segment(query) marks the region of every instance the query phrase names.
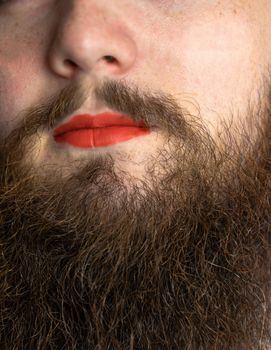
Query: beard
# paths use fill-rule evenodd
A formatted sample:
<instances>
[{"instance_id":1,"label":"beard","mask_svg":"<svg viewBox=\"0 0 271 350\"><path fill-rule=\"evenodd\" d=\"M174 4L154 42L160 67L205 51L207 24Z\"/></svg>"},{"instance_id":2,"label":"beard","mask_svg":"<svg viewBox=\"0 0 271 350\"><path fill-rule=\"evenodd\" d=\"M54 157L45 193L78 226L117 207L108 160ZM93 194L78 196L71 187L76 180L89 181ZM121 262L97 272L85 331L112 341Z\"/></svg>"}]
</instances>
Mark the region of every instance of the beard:
<instances>
[{"instance_id":1,"label":"beard","mask_svg":"<svg viewBox=\"0 0 271 350\"><path fill-rule=\"evenodd\" d=\"M197 120L189 119L170 98L154 97L142 98L136 91L111 83L96 91L96 96L112 107L150 125L154 122L167 137L165 144L146 164L146 177L140 180L116 167L116 159L108 154L82 160L69 165L69 174L55 166L36 167L30 158L37 146L36 139L41 127L51 128L69 109L73 110L82 100L74 90L68 91L44 107L27 112L24 123L3 142L1 147L0 238L1 253L0 258L0 343L2 349L156 349L248 349L265 348L270 342L270 172L271 130L270 111L267 105L248 115L247 120L252 120L256 137L252 139L252 131L245 128L235 138L229 129L217 144Z\"/></svg>"}]
</instances>

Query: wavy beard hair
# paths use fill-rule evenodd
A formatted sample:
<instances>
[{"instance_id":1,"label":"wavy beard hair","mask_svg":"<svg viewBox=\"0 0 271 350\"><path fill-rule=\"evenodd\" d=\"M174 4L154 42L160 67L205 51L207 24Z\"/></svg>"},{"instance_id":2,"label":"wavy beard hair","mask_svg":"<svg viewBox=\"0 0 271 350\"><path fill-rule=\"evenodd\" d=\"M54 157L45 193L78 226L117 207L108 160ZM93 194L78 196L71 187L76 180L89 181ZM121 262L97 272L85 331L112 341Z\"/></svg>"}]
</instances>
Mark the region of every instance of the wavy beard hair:
<instances>
[{"instance_id":1,"label":"wavy beard hair","mask_svg":"<svg viewBox=\"0 0 271 350\"><path fill-rule=\"evenodd\" d=\"M248 116L257 131L257 137L253 142L248 131L242 130L241 141L235 139L229 128L219 146L198 123L184 121L176 128L172 120L167 121L167 131L178 132L169 151L160 153L148 166L149 181L142 181L128 190L123 178L133 185L133 177L128 174L119 174L116 170L113 156L100 156L82 163L68 176L62 176L61 171L44 167L39 171L25 161L36 145L31 139L43 122L53 123L49 116L72 99L74 92L70 92L55 103L42 112L36 109L27 115L27 122L13 132L1 147L0 229L0 345L3 350L61 350L156 350L265 349L270 340L270 258L271 206L270 193L271 115L268 107L258 108ZM109 84L103 92L108 104L117 102L131 112L136 100L129 101L124 89ZM169 111L169 101L159 101ZM160 106L154 98L149 107Z\"/></svg>"}]
</instances>

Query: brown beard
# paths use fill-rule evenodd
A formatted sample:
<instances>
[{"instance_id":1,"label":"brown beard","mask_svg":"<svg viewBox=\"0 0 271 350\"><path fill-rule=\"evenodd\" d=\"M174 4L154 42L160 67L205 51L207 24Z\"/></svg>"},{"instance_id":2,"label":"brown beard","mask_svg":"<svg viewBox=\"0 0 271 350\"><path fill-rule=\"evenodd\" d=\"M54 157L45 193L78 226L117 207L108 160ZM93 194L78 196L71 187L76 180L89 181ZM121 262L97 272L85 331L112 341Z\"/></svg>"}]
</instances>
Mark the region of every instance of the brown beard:
<instances>
[{"instance_id":1,"label":"brown beard","mask_svg":"<svg viewBox=\"0 0 271 350\"><path fill-rule=\"evenodd\" d=\"M147 110L153 108L157 117L155 121L174 141L170 151L159 153L158 160L147 169L150 180L132 186L129 192L122 178L134 178L127 174L119 175L114 167L114 159L108 156L82 162L78 170L65 178L56 169L52 172L45 167L43 174L26 162L26 153L31 156L31 137L37 133L39 127L47 123L51 127L66 108L76 108L74 92L70 92L40 111L36 109L27 115L27 122L4 141L1 149L0 242L1 251L0 276L0 336L1 349L88 349L177 349L249 349L264 348L270 341L269 315L270 311L270 150L271 131L270 110L258 108L257 139L252 143L243 129L242 142L231 139L231 146L224 140L218 147L208 134L195 122L188 122L178 109L167 100L149 99L149 105L135 93L125 94L126 89L110 84L99 93L108 104L150 123ZM156 163L163 175L158 177ZM141 111L134 106L143 106ZM166 111L171 118L165 118Z\"/></svg>"}]
</instances>

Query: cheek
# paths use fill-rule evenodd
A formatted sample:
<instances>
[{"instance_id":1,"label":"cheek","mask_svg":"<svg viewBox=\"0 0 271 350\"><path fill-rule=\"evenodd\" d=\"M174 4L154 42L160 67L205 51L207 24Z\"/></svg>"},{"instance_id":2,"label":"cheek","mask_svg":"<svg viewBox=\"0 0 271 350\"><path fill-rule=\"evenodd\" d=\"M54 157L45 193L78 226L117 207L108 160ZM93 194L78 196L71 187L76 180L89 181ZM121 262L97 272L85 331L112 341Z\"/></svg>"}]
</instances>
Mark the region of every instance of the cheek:
<instances>
[{"instance_id":1,"label":"cheek","mask_svg":"<svg viewBox=\"0 0 271 350\"><path fill-rule=\"evenodd\" d=\"M21 9L14 13L13 20L8 16L6 22L0 17L0 33L0 135L9 133L18 123L22 112L37 103L43 95L42 90L45 84L44 81L48 73L44 64L44 59L48 34L48 28L50 28L50 23L48 18L39 18L36 13L34 8L29 15L29 8L26 14L22 13ZM25 17L24 21L21 19Z\"/></svg>"},{"instance_id":2,"label":"cheek","mask_svg":"<svg viewBox=\"0 0 271 350\"><path fill-rule=\"evenodd\" d=\"M0 49L0 120L1 134L5 136L20 122L21 113L26 109L32 106L42 97L42 87L41 83L45 73L41 66L42 58L42 52L38 46L33 45L29 42L22 42L21 46L17 45L15 46L12 40L13 45L7 46L3 46L0 40L0 47L4 47L3 54Z\"/></svg>"},{"instance_id":3,"label":"cheek","mask_svg":"<svg viewBox=\"0 0 271 350\"><path fill-rule=\"evenodd\" d=\"M29 85L31 84L31 74L26 68L30 66L28 60L21 57L18 61L14 61L11 63L6 62L0 59L0 79L1 83L0 88L0 121L2 129L6 135L14 126L18 121L16 117L19 111L20 111L27 106L27 101L26 101L29 89Z\"/></svg>"},{"instance_id":4,"label":"cheek","mask_svg":"<svg viewBox=\"0 0 271 350\"><path fill-rule=\"evenodd\" d=\"M211 96L220 103L222 97L227 100L234 96L237 91L242 95L249 86L249 79L253 80L255 52L253 41L253 35L248 25L240 19L232 19L228 17L220 20L211 20L208 25L208 22L192 24L184 30L179 44L180 50L180 58L182 63L184 75L183 79L192 90L200 91L200 93L209 98Z\"/></svg>"}]
</instances>

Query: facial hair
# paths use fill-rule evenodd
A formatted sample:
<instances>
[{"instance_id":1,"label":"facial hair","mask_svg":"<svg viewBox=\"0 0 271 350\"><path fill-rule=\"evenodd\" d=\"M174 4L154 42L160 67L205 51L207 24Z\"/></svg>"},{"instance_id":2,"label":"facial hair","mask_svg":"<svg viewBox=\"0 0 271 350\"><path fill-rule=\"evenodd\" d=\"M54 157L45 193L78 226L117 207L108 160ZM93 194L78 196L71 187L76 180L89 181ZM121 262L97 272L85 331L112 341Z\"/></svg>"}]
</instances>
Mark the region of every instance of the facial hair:
<instances>
[{"instance_id":1,"label":"facial hair","mask_svg":"<svg viewBox=\"0 0 271 350\"><path fill-rule=\"evenodd\" d=\"M2 349L59 349L171 349L264 349L270 340L269 316L270 310L270 148L271 133L270 112L268 106L258 108L249 118L257 118L254 124L257 131L257 138L252 142L247 130L242 130L242 138L226 137L218 145L198 121L190 119L170 97L142 94L118 83L111 82L96 90L96 97L111 107L149 125L156 124L167 137L168 150L160 149L148 166L146 179L136 183L134 175L117 171L114 158L109 155L99 156L76 163L76 170L64 176L61 169L44 167L36 169L29 160L36 145L34 141L42 126L51 129L68 111L76 109L83 99L77 88L64 91L58 98L28 112L22 125L4 141L1 148L0 241L1 252L0 277L0 343Z\"/></svg>"}]
</instances>

